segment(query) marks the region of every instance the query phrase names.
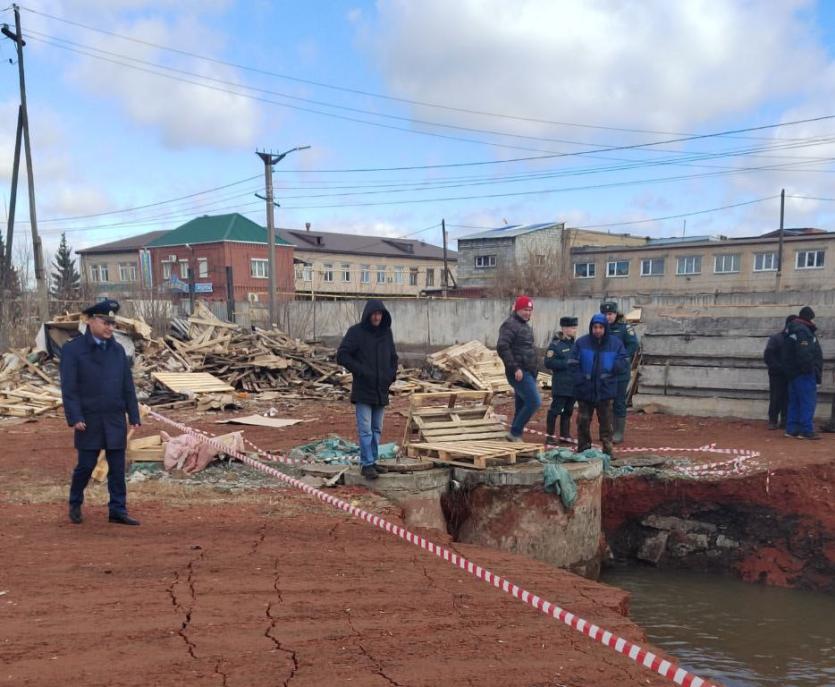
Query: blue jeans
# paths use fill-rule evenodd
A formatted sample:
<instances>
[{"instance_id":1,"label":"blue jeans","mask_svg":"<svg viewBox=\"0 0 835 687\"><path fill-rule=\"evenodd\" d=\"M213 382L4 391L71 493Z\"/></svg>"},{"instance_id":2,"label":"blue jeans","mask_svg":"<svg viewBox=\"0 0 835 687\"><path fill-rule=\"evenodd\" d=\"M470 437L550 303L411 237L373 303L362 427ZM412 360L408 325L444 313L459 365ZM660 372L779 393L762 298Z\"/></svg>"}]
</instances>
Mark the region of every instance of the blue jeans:
<instances>
[{"instance_id":1,"label":"blue jeans","mask_svg":"<svg viewBox=\"0 0 835 687\"><path fill-rule=\"evenodd\" d=\"M510 430L513 435L518 437L522 435L525 427L533 415L541 407L541 399L536 378L530 372L524 372L522 380L517 382L512 376L508 379L515 392L515 414Z\"/></svg>"},{"instance_id":2,"label":"blue jeans","mask_svg":"<svg viewBox=\"0 0 835 687\"><path fill-rule=\"evenodd\" d=\"M360 450L360 458L361 466L373 465L378 457L378 450L383 427L384 406L356 403L356 419Z\"/></svg>"},{"instance_id":3,"label":"blue jeans","mask_svg":"<svg viewBox=\"0 0 835 687\"><path fill-rule=\"evenodd\" d=\"M786 432L791 434L804 433L810 433L814 432L813 421L816 404L817 389L815 373L797 376L789 382L789 398L786 428Z\"/></svg>"}]
</instances>

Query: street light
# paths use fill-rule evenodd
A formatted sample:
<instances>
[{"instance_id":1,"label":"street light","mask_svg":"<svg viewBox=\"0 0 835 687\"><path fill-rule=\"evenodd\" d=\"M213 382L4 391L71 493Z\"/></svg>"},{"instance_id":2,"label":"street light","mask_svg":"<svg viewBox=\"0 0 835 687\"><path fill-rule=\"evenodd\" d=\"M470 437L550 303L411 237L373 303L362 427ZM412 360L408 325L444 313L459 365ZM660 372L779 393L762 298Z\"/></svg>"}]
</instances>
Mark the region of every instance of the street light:
<instances>
[{"instance_id":1,"label":"street light","mask_svg":"<svg viewBox=\"0 0 835 687\"><path fill-rule=\"evenodd\" d=\"M266 205L267 215L268 250L269 294L269 325L271 329L276 320L275 303L275 289L276 285L275 272L275 236L272 167L293 152L309 149L311 146L299 146L278 154L256 151L257 155L261 158L265 166Z\"/></svg>"}]
</instances>

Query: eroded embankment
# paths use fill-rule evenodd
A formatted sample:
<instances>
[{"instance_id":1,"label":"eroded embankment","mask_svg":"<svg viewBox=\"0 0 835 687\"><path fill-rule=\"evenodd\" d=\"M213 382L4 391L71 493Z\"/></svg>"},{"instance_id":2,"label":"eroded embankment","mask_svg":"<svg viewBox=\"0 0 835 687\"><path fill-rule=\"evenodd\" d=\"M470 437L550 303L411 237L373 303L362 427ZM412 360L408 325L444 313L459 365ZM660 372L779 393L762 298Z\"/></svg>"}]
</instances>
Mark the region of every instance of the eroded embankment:
<instances>
[{"instance_id":1,"label":"eroded embankment","mask_svg":"<svg viewBox=\"0 0 835 687\"><path fill-rule=\"evenodd\" d=\"M835 591L835 462L804 463L799 459L797 465L735 477L716 479L662 479L643 476L625 476L605 479L603 487L603 529L615 561L622 563L639 561L657 566L731 573L746 581L829 592Z\"/></svg>"}]
</instances>

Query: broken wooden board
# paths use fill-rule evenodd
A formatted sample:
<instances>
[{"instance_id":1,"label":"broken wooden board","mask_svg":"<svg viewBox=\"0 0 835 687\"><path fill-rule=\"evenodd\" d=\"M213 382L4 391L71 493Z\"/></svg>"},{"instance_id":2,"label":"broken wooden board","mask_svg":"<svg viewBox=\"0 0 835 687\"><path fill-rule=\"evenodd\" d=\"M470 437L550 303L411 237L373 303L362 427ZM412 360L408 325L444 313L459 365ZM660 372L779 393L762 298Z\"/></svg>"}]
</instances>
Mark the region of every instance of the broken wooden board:
<instances>
[{"instance_id":1,"label":"broken wooden board","mask_svg":"<svg viewBox=\"0 0 835 687\"><path fill-rule=\"evenodd\" d=\"M233 387L209 373L202 372L180 373L155 372L151 374L154 379L167 388L178 393L192 393L196 394L234 391Z\"/></svg>"},{"instance_id":2,"label":"broken wooden board","mask_svg":"<svg viewBox=\"0 0 835 687\"><path fill-rule=\"evenodd\" d=\"M267 417L256 415L230 418L216 421L216 424L236 424L275 428L281 428L294 425L303 421L296 419Z\"/></svg>"}]
</instances>

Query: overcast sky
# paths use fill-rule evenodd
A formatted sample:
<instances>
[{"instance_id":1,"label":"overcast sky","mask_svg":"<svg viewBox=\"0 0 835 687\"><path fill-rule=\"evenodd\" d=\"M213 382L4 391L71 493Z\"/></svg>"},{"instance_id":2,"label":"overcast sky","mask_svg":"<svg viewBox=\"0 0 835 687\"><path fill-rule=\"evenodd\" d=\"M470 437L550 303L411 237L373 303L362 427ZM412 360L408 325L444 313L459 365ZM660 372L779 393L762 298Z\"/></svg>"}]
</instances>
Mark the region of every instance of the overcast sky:
<instances>
[{"instance_id":1,"label":"overcast sky","mask_svg":"<svg viewBox=\"0 0 835 687\"><path fill-rule=\"evenodd\" d=\"M779 0L757 2L705 1L410 0L289 2L214 0L32 0L21 7L39 221L46 246L52 251L62 230L75 249L151 230L173 228L197 215L239 211L264 224L263 167L254 150L312 146L287 157L276 167L277 224L287 227L415 237L439 243L441 218L446 218L453 239L484 226L551 221L645 235L758 234L778 227L780 188L789 194L786 225L833 228L835 189L831 189L835 140L835 3ZM13 43L0 39L0 191L7 208L19 93ZM25 184L18 204L18 241L28 234ZM5 10L0 22L15 23L11 10Z\"/></svg>"}]
</instances>

